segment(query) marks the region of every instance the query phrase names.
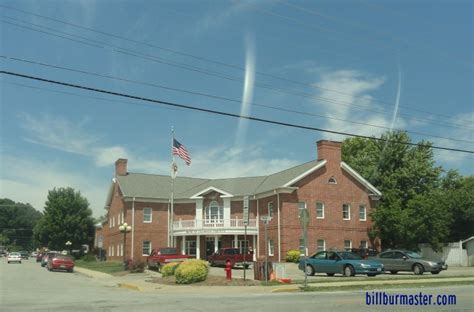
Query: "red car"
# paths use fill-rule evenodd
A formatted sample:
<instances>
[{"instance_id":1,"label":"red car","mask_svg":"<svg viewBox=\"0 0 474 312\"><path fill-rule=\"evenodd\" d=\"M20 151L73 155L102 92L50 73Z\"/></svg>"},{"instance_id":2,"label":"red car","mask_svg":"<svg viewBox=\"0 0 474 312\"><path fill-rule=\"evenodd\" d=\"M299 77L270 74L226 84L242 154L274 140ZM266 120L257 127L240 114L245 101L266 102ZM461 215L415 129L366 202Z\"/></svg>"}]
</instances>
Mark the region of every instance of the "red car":
<instances>
[{"instance_id":1,"label":"red car","mask_svg":"<svg viewBox=\"0 0 474 312\"><path fill-rule=\"evenodd\" d=\"M50 256L48 259L47 265L47 269L50 271L55 270L65 270L72 273L74 269L74 264L75 266L74 260L69 256L58 254L57 254Z\"/></svg>"},{"instance_id":2,"label":"red car","mask_svg":"<svg viewBox=\"0 0 474 312\"><path fill-rule=\"evenodd\" d=\"M161 271L161 267L167 263L172 262L179 262L191 258L190 256L180 254L177 248L171 247L161 248L156 250L152 250L151 254L147 259L147 264L149 269L155 269L159 272Z\"/></svg>"}]
</instances>

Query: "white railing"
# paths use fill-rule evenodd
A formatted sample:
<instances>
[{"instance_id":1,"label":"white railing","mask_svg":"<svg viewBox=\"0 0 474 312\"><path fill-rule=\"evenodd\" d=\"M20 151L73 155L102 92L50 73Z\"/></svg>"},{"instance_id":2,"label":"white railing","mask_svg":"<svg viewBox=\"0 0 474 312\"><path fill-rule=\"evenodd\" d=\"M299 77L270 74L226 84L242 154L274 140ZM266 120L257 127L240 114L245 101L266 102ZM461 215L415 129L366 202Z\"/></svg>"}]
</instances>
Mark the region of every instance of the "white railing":
<instances>
[{"instance_id":1,"label":"white railing","mask_svg":"<svg viewBox=\"0 0 474 312\"><path fill-rule=\"evenodd\" d=\"M173 230L196 229L210 229L219 228L244 229L244 224L243 219L227 219L211 220L207 219L199 220L193 219L195 220L181 220L173 222ZM248 228L257 228L257 219L250 219L249 221Z\"/></svg>"}]
</instances>

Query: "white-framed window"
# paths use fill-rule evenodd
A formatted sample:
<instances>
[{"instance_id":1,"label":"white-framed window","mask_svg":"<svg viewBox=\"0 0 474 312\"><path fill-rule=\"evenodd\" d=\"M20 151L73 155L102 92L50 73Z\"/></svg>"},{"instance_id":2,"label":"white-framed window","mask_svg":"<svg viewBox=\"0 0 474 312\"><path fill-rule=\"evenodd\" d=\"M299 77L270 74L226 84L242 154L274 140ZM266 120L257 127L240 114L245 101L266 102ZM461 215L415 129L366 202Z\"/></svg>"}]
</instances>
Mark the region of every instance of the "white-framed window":
<instances>
[{"instance_id":1,"label":"white-framed window","mask_svg":"<svg viewBox=\"0 0 474 312\"><path fill-rule=\"evenodd\" d=\"M124 210L122 210L121 213L121 224L125 223L124 222Z\"/></svg>"},{"instance_id":2,"label":"white-framed window","mask_svg":"<svg viewBox=\"0 0 474 312\"><path fill-rule=\"evenodd\" d=\"M273 217L273 202L268 202L267 206L268 210L268 215L269 217Z\"/></svg>"},{"instance_id":3,"label":"white-framed window","mask_svg":"<svg viewBox=\"0 0 474 312\"><path fill-rule=\"evenodd\" d=\"M115 225L115 216L112 216L112 227L116 226Z\"/></svg>"},{"instance_id":4,"label":"white-framed window","mask_svg":"<svg viewBox=\"0 0 474 312\"><path fill-rule=\"evenodd\" d=\"M268 250L269 256L274 256L274 241L272 240L268 240Z\"/></svg>"},{"instance_id":5,"label":"white-framed window","mask_svg":"<svg viewBox=\"0 0 474 312\"><path fill-rule=\"evenodd\" d=\"M350 220L350 205L348 204L343 204L342 206L343 210L342 208L343 219L346 220Z\"/></svg>"},{"instance_id":6,"label":"white-framed window","mask_svg":"<svg viewBox=\"0 0 474 312\"><path fill-rule=\"evenodd\" d=\"M306 201L299 201L298 203L298 207L300 211L307 208L306 205Z\"/></svg>"},{"instance_id":7,"label":"white-framed window","mask_svg":"<svg viewBox=\"0 0 474 312\"><path fill-rule=\"evenodd\" d=\"M196 256L196 240L186 240L185 243L185 254L191 256Z\"/></svg>"},{"instance_id":8,"label":"white-framed window","mask_svg":"<svg viewBox=\"0 0 474 312\"><path fill-rule=\"evenodd\" d=\"M114 253L115 249L114 251L114 245L112 245L111 248L111 256L114 256L115 252Z\"/></svg>"},{"instance_id":9,"label":"white-framed window","mask_svg":"<svg viewBox=\"0 0 474 312\"><path fill-rule=\"evenodd\" d=\"M151 251L151 241L147 240L144 240L142 244L142 255L145 256L149 256Z\"/></svg>"},{"instance_id":10,"label":"white-framed window","mask_svg":"<svg viewBox=\"0 0 474 312\"><path fill-rule=\"evenodd\" d=\"M320 202L316 202L316 218L319 219L324 219L324 203Z\"/></svg>"},{"instance_id":11,"label":"white-framed window","mask_svg":"<svg viewBox=\"0 0 474 312\"><path fill-rule=\"evenodd\" d=\"M360 248L368 248L368 242L365 240L361 240L360 243Z\"/></svg>"},{"instance_id":12,"label":"white-framed window","mask_svg":"<svg viewBox=\"0 0 474 312\"><path fill-rule=\"evenodd\" d=\"M151 223L152 221L152 208L148 207L144 207L146 208L143 208L143 223Z\"/></svg>"},{"instance_id":13,"label":"white-framed window","mask_svg":"<svg viewBox=\"0 0 474 312\"><path fill-rule=\"evenodd\" d=\"M111 256L111 246L108 246L108 254L106 255Z\"/></svg>"},{"instance_id":14,"label":"white-framed window","mask_svg":"<svg viewBox=\"0 0 474 312\"><path fill-rule=\"evenodd\" d=\"M317 242L317 252L322 251L324 251L326 249L325 246L325 240L321 239L318 239Z\"/></svg>"},{"instance_id":15,"label":"white-framed window","mask_svg":"<svg viewBox=\"0 0 474 312\"><path fill-rule=\"evenodd\" d=\"M344 240L344 247L345 251L351 251L352 247L352 241L350 240Z\"/></svg>"},{"instance_id":16,"label":"white-framed window","mask_svg":"<svg viewBox=\"0 0 474 312\"><path fill-rule=\"evenodd\" d=\"M113 227L112 226L112 218L109 218L109 228Z\"/></svg>"},{"instance_id":17,"label":"white-framed window","mask_svg":"<svg viewBox=\"0 0 474 312\"><path fill-rule=\"evenodd\" d=\"M117 256L121 256L120 244L117 244Z\"/></svg>"},{"instance_id":18,"label":"white-framed window","mask_svg":"<svg viewBox=\"0 0 474 312\"><path fill-rule=\"evenodd\" d=\"M333 176L331 176L328 180L328 184L337 184L337 181L335 177Z\"/></svg>"},{"instance_id":19,"label":"white-framed window","mask_svg":"<svg viewBox=\"0 0 474 312\"><path fill-rule=\"evenodd\" d=\"M360 205L359 206L359 220L362 221L366 221L366 206L362 204Z\"/></svg>"},{"instance_id":20,"label":"white-framed window","mask_svg":"<svg viewBox=\"0 0 474 312\"><path fill-rule=\"evenodd\" d=\"M205 221L207 224L216 223L223 223L223 216L224 214L223 207L218 205L220 204L216 201L212 201L208 204L210 205L205 208Z\"/></svg>"}]
</instances>

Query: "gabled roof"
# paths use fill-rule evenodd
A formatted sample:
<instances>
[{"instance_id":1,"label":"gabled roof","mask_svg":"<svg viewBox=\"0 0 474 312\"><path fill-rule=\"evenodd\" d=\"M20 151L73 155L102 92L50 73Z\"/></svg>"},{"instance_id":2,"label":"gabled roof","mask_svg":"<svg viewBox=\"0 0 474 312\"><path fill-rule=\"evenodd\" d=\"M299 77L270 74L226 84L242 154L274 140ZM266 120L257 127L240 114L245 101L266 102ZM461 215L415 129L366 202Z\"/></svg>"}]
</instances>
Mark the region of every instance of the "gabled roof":
<instances>
[{"instance_id":1,"label":"gabled roof","mask_svg":"<svg viewBox=\"0 0 474 312\"><path fill-rule=\"evenodd\" d=\"M341 168L345 170L347 172L359 182L363 185L371 192L370 195L374 195L379 197L382 196L382 193L369 182L365 179L352 168L346 163L342 161L341 162Z\"/></svg>"}]
</instances>

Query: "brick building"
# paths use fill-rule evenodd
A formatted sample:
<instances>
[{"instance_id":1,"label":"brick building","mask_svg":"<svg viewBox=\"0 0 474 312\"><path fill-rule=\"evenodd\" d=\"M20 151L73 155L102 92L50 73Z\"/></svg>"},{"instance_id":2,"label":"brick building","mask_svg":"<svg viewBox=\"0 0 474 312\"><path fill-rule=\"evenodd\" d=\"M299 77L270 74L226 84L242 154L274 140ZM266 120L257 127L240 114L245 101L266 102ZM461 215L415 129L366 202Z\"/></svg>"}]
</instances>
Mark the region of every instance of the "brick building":
<instances>
[{"instance_id":1,"label":"brick building","mask_svg":"<svg viewBox=\"0 0 474 312\"><path fill-rule=\"evenodd\" d=\"M286 252L291 249L302 249L302 232L299 217L301 210L307 209L309 216L307 249L309 253L329 248L378 247L376 243L368 237L371 226L370 213L382 194L377 189L341 160L341 142L317 141L317 159L267 176L215 179L176 177L174 184L174 199L173 212L170 206L171 176L134 173L127 172L127 159L116 160L116 172L111 184L106 204L107 218L102 227L103 245L109 260L119 260L124 256L123 235L119 230L120 223L127 222L132 228L126 239L126 258L143 259L154 248L176 245L183 253L200 258L205 258L219 248L235 246L243 250L248 247L253 249L255 257L264 256L267 247L271 261L284 261ZM243 211L244 196L249 196L249 224L247 228L247 240L244 240ZM267 215L273 217L267 227L269 244L265 247L264 226L260 218Z\"/></svg>"}]
</instances>

